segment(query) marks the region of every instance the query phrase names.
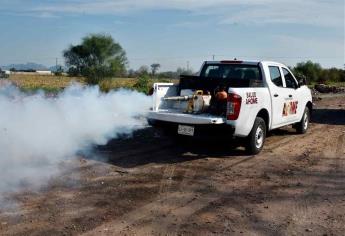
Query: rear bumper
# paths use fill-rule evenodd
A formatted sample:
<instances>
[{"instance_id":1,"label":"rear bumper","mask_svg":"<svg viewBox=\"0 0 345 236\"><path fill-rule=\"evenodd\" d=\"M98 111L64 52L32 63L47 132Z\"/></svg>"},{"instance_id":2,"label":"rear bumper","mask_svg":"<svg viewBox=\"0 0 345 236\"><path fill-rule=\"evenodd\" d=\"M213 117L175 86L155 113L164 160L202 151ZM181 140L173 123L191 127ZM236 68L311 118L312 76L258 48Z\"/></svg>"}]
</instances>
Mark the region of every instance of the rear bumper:
<instances>
[{"instance_id":1,"label":"rear bumper","mask_svg":"<svg viewBox=\"0 0 345 236\"><path fill-rule=\"evenodd\" d=\"M167 131L171 134L177 134L178 126L179 124L193 126L194 128L194 137L218 137L220 136L233 137L234 132L235 130L233 126L226 124L224 119L219 117L213 117L196 115L186 114L180 114L185 116L180 117L179 115L175 116L162 115L160 112L156 115L157 112L152 112L148 117L149 122L153 127L161 128Z\"/></svg>"},{"instance_id":2,"label":"rear bumper","mask_svg":"<svg viewBox=\"0 0 345 236\"><path fill-rule=\"evenodd\" d=\"M214 137L233 137L235 129L232 126L224 124L215 124L211 125L191 125L195 129L194 133L194 137L209 137L207 138ZM155 120L151 125L157 128L163 129L169 133L170 134L176 134L177 136L178 125L180 124L171 122L159 121ZM180 135L183 136L185 135ZM190 136L185 136L188 137Z\"/></svg>"},{"instance_id":3,"label":"rear bumper","mask_svg":"<svg viewBox=\"0 0 345 236\"><path fill-rule=\"evenodd\" d=\"M156 121L169 122L181 124L202 125L216 125L225 124L226 122L225 118L217 116L215 116L204 114L197 115L193 114L187 114L178 112L168 111L160 111L158 112L154 111L150 111L148 115L148 119Z\"/></svg>"}]
</instances>

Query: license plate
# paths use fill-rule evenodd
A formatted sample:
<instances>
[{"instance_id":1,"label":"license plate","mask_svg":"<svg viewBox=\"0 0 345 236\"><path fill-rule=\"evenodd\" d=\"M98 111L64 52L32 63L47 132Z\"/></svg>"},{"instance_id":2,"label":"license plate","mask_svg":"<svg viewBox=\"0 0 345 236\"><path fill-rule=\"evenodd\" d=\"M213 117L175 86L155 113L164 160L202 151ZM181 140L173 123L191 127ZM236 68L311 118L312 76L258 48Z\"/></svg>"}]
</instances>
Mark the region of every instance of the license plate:
<instances>
[{"instance_id":1,"label":"license plate","mask_svg":"<svg viewBox=\"0 0 345 236\"><path fill-rule=\"evenodd\" d=\"M182 135L193 136L194 136L194 128L193 126L179 125L178 128L178 134Z\"/></svg>"}]
</instances>

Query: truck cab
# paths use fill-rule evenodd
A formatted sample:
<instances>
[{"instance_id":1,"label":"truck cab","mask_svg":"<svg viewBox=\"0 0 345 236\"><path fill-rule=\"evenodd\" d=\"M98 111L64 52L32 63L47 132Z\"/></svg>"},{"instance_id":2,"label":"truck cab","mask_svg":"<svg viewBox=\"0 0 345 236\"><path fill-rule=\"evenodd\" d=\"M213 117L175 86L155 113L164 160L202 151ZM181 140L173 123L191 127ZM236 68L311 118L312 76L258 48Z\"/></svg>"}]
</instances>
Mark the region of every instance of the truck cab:
<instances>
[{"instance_id":1,"label":"truck cab","mask_svg":"<svg viewBox=\"0 0 345 236\"><path fill-rule=\"evenodd\" d=\"M288 67L280 63L267 61L246 61L231 60L227 61L210 61L204 62L197 76L180 76L180 84L164 83L154 83L153 102L152 109L148 115L149 122L153 124L158 122L176 126L176 132L181 135L194 136L201 126L207 126L211 129L227 128L232 136L246 138L246 146L249 153L254 154L259 153L263 147L267 132L280 127L293 124L299 133L305 133L308 128L310 116L312 109L312 101L311 92L303 81L298 81Z\"/></svg>"}]
</instances>

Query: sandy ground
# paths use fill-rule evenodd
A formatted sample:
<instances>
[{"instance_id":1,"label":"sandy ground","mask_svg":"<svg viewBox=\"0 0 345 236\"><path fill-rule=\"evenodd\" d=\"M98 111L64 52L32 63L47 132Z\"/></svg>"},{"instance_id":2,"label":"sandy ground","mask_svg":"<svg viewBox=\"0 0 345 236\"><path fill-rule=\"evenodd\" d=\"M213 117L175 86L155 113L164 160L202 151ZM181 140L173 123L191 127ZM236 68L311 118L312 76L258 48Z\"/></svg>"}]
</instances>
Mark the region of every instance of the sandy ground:
<instances>
[{"instance_id":1,"label":"sandy ground","mask_svg":"<svg viewBox=\"0 0 345 236\"><path fill-rule=\"evenodd\" d=\"M67 160L60 165L62 174L48 181L47 185L37 191L27 190L9 196L18 204L14 207L0 210L0 235L344 235L345 227L345 96L328 97L318 101L309 132L304 135L297 135L292 128L281 129L271 133L261 154L256 156L247 156L241 148L230 149L229 141L221 141L217 140L210 143L203 141L188 142L187 144L176 144L173 139L161 135L151 128L135 133L132 138L113 140L106 146L98 148L92 155L81 156L76 160Z\"/></svg>"}]
</instances>

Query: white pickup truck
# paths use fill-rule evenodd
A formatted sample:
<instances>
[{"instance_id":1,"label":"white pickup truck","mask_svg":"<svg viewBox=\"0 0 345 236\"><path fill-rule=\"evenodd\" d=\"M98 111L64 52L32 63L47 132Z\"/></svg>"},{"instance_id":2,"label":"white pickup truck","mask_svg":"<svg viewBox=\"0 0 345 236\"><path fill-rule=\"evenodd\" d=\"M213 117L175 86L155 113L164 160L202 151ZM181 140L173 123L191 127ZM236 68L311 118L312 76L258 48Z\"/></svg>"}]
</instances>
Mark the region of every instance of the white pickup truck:
<instances>
[{"instance_id":1,"label":"white pickup truck","mask_svg":"<svg viewBox=\"0 0 345 236\"><path fill-rule=\"evenodd\" d=\"M156 125L161 124L173 126L176 133L181 135L196 136L201 133L207 135L210 130L218 130L222 133L226 132L232 136L246 138L246 150L251 154L257 154L262 150L265 140L268 131L284 126L293 125L299 133L305 133L308 128L312 106L312 99L311 92L303 80L298 81L287 66L279 63L266 61L246 61L233 60L229 61L211 61L205 62L197 76L180 76L180 84L166 83L156 83L153 87L153 106L148 115L149 123ZM205 127L210 128L205 131Z\"/></svg>"}]
</instances>

